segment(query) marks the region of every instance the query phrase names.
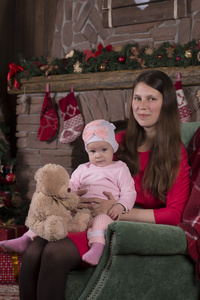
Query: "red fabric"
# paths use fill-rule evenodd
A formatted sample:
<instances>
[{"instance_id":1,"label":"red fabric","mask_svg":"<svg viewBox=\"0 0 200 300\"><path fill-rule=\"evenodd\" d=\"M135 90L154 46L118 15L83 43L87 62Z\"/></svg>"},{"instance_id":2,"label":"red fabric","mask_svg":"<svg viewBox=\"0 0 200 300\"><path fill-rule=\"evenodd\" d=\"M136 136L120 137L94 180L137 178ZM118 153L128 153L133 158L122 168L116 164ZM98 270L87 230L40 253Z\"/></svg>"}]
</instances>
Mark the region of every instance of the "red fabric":
<instances>
[{"instance_id":1,"label":"red fabric","mask_svg":"<svg viewBox=\"0 0 200 300\"><path fill-rule=\"evenodd\" d=\"M61 115L62 116L64 125L63 126L63 130L60 137L59 141L62 143L70 143L77 139L80 135L82 131L83 127L83 119L78 106L76 99L74 95L74 92L71 92L70 94L60 100L59 101L58 103Z\"/></svg>"},{"instance_id":2,"label":"red fabric","mask_svg":"<svg viewBox=\"0 0 200 300\"><path fill-rule=\"evenodd\" d=\"M184 230L187 239L188 249L189 254L196 263L196 269L197 277L200 281L200 126L193 136L187 148L190 164L191 162L191 179L192 191L187 205L184 212L183 217L183 221L178 225Z\"/></svg>"},{"instance_id":3,"label":"red fabric","mask_svg":"<svg viewBox=\"0 0 200 300\"><path fill-rule=\"evenodd\" d=\"M58 119L52 103L51 97L49 92L48 90L45 94L45 98L44 99L42 108L40 116L40 126L38 131L37 138L41 141L51 140L56 133L58 129Z\"/></svg>"},{"instance_id":4,"label":"red fabric","mask_svg":"<svg viewBox=\"0 0 200 300\"><path fill-rule=\"evenodd\" d=\"M68 237L73 241L77 248L80 254L81 258L85 253L89 251L88 241L87 236L87 231L82 231L84 232L70 232L68 233ZM89 265L86 263L82 261L82 266L85 267L91 267L91 265Z\"/></svg>"},{"instance_id":5,"label":"red fabric","mask_svg":"<svg viewBox=\"0 0 200 300\"><path fill-rule=\"evenodd\" d=\"M174 185L168 194L166 201L166 205L163 204L163 202L156 198L156 197L142 191L142 179L144 172L149 160L150 151L144 152L139 153L141 169L139 174L134 178L137 195L135 205L143 208L150 209L154 209L155 220L157 224L161 224L176 225L181 222L183 212L189 197L190 190L189 175L189 170L187 154L183 145L182 149L181 168L178 176L175 181ZM124 142L126 131L122 131L116 135L116 140L120 143Z\"/></svg>"}]
</instances>

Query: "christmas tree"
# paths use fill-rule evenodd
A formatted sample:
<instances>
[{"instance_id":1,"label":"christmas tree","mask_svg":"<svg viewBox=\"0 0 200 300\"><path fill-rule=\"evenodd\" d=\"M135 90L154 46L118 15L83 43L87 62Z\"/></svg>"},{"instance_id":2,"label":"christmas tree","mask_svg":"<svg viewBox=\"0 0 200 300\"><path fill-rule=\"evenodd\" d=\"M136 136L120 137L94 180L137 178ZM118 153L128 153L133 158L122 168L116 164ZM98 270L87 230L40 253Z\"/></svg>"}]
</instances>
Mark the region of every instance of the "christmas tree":
<instances>
[{"instance_id":1,"label":"christmas tree","mask_svg":"<svg viewBox=\"0 0 200 300\"><path fill-rule=\"evenodd\" d=\"M20 224L20 214L22 210L22 196L16 183L16 178L14 172L15 167L16 163L16 158L11 158L10 151L10 145L8 139L9 128L7 128L3 119L2 114L0 117L0 222L7 225L12 224ZM0 112L1 110L1 100L0 102Z\"/></svg>"}]
</instances>

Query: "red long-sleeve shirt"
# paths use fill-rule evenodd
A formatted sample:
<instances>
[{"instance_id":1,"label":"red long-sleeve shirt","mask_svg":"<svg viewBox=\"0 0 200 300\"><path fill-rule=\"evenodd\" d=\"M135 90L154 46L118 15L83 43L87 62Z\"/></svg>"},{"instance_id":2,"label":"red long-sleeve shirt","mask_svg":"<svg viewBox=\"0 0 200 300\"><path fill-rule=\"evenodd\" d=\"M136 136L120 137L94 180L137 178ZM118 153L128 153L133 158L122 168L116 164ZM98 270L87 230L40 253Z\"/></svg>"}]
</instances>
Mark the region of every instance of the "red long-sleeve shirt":
<instances>
[{"instance_id":1,"label":"red long-sleeve shirt","mask_svg":"<svg viewBox=\"0 0 200 300\"><path fill-rule=\"evenodd\" d=\"M142 190L142 179L143 175L148 163L150 151L143 152L139 152L140 164L140 171L138 175L134 177L135 185L136 190L137 194L135 205L147 209L154 209L154 214L155 220L157 224L161 224L176 225L181 222L183 212L187 202L189 198L190 191L189 170L188 159L186 149L182 144L181 160L181 164L179 173L175 181L173 186L167 195L166 204L154 196L152 196ZM123 131L116 135L116 139L119 144L123 142L127 131Z\"/></svg>"}]
</instances>

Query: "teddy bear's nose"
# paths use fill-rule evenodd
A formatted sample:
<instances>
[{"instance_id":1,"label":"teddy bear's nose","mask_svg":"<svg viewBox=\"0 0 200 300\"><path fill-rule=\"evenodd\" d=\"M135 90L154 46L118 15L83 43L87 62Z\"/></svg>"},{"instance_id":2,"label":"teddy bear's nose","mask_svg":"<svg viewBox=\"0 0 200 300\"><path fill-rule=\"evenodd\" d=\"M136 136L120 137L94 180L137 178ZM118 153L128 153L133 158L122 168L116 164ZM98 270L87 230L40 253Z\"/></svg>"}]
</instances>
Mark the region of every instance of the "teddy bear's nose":
<instances>
[{"instance_id":1,"label":"teddy bear's nose","mask_svg":"<svg viewBox=\"0 0 200 300\"><path fill-rule=\"evenodd\" d=\"M67 192L68 191L69 194L71 192L71 188L68 188Z\"/></svg>"}]
</instances>

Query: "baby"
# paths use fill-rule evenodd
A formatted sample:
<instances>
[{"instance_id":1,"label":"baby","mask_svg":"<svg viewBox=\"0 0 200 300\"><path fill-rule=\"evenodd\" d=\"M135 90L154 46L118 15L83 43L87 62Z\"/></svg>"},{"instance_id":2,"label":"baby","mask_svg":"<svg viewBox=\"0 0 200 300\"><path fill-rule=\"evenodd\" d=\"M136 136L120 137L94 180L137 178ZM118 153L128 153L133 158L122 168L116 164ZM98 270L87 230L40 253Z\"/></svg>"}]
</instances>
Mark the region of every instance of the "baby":
<instances>
[{"instance_id":1,"label":"baby","mask_svg":"<svg viewBox=\"0 0 200 300\"><path fill-rule=\"evenodd\" d=\"M88 230L87 235L90 249L87 253L83 255L82 259L86 262L92 265L97 265L102 253L105 243L105 234L108 224L118 219L122 213L130 210L134 206L136 195L134 181L126 164L121 161L113 161L113 155L118 149L118 144L115 139L115 126L107 121L103 120L96 120L86 125L82 136L89 159L89 163L81 164L72 174L69 185L73 193L74 191L81 190L87 190L87 193L81 197L107 199L103 192L111 192L116 201L115 205L109 210L108 214L101 214L93 218L91 226Z\"/></svg>"}]
</instances>

